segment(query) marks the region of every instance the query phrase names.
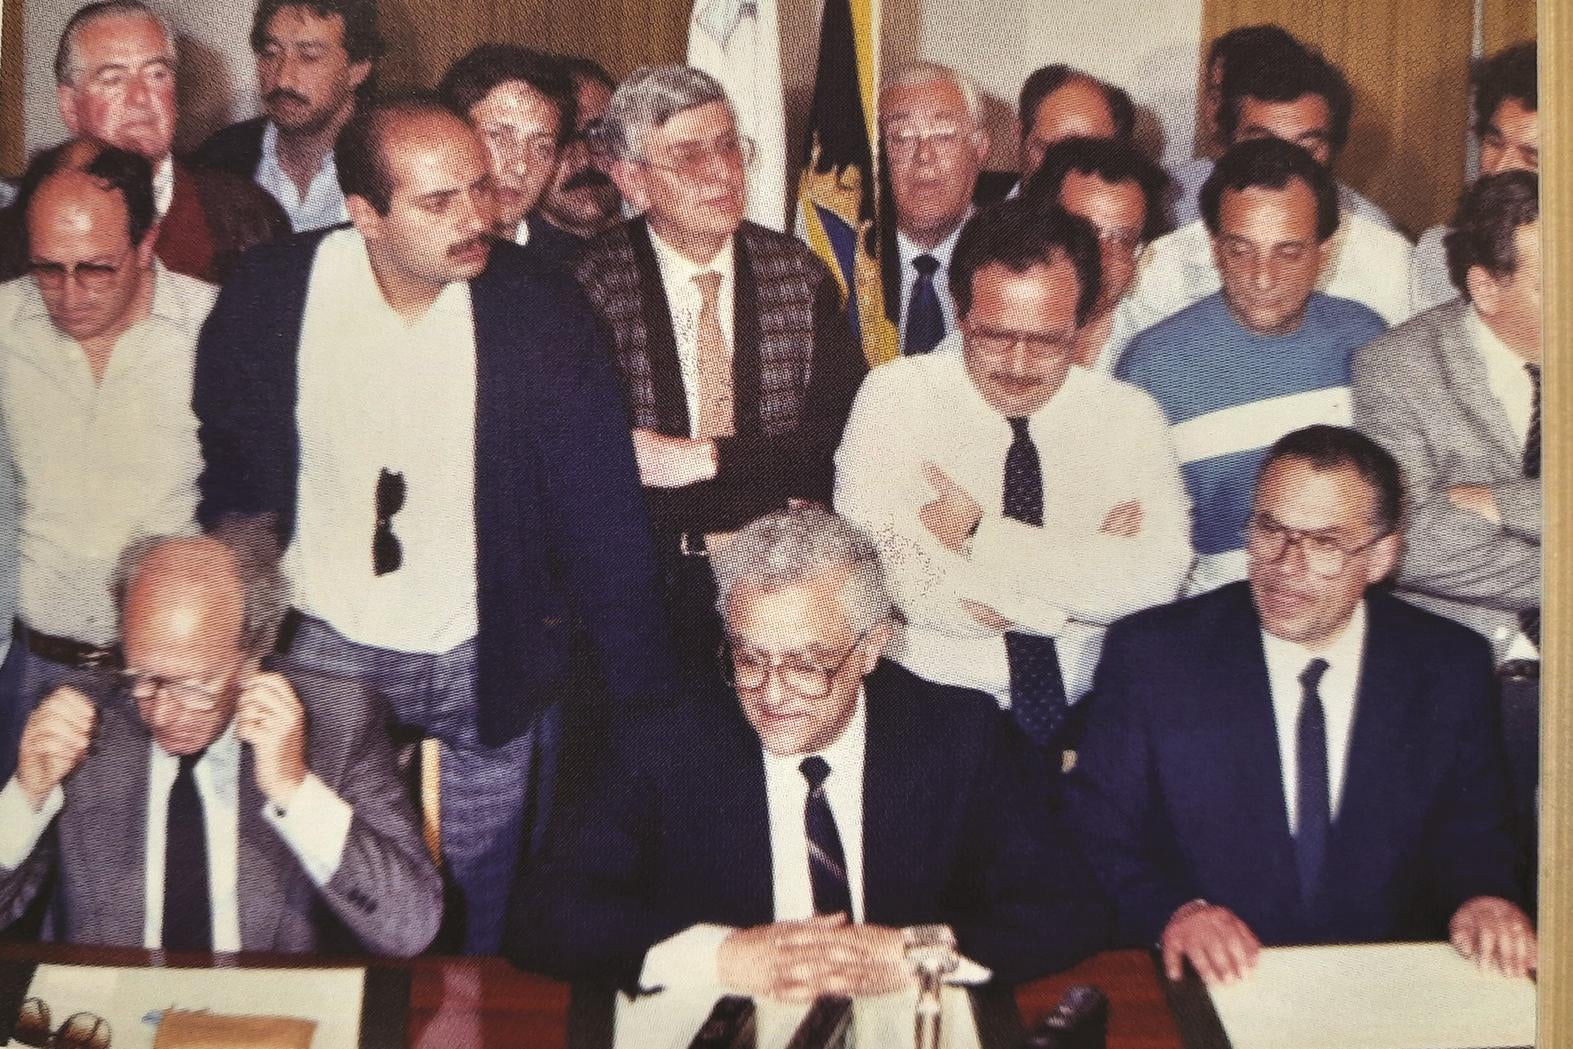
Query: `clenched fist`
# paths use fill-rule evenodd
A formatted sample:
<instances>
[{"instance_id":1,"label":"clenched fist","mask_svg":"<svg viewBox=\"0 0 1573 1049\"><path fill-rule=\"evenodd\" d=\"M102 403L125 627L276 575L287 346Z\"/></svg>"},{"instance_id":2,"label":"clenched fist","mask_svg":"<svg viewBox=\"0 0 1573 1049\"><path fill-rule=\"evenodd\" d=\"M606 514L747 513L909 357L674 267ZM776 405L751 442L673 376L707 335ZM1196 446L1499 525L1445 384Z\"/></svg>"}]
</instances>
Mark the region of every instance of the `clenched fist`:
<instances>
[{"instance_id":1,"label":"clenched fist","mask_svg":"<svg viewBox=\"0 0 1573 1049\"><path fill-rule=\"evenodd\" d=\"M263 672L252 675L242 686L235 717L236 737L252 746L255 774L259 790L276 806L285 809L306 776L305 745L305 719L303 707L288 680L278 673Z\"/></svg>"},{"instance_id":2,"label":"clenched fist","mask_svg":"<svg viewBox=\"0 0 1573 1049\"><path fill-rule=\"evenodd\" d=\"M52 790L80 765L90 746L98 714L95 706L82 692L70 687L60 687L49 694L30 715L22 732L15 778L32 803L35 810L40 808Z\"/></svg>"}]
</instances>

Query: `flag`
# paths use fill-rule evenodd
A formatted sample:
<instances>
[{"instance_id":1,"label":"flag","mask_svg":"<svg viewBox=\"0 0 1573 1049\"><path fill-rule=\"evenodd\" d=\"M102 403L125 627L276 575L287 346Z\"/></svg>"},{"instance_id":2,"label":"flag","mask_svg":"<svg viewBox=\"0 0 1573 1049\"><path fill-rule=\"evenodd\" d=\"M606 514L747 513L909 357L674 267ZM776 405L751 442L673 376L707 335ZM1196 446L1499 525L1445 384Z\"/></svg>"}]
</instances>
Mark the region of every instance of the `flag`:
<instances>
[{"instance_id":1,"label":"flag","mask_svg":"<svg viewBox=\"0 0 1573 1049\"><path fill-rule=\"evenodd\" d=\"M778 231L785 230L787 190L784 100L780 53L780 34L776 0L695 0L689 28L688 64L713 76L724 87L736 113L739 132L753 139L757 147L756 160L747 173L746 218Z\"/></svg>"},{"instance_id":2,"label":"flag","mask_svg":"<svg viewBox=\"0 0 1573 1049\"><path fill-rule=\"evenodd\" d=\"M849 305L849 318L871 366L899 356L899 337L882 278L879 203L889 195L882 192L875 162L879 152L876 110L879 0L825 0L817 72L802 159L804 165L798 191L798 232L836 275Z\"/></svg>"}]
</instances>

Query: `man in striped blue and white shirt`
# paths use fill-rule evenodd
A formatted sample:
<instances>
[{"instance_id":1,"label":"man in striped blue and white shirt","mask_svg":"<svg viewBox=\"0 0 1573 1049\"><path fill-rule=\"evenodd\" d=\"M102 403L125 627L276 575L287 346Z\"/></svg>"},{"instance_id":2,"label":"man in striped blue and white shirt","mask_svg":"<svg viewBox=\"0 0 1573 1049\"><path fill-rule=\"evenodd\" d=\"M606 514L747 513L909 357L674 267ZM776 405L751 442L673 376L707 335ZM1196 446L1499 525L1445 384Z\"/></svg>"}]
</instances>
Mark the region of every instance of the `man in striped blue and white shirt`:
<instances>
[{"instance_id":1,"label":"man in striped blue and white shirt","mask_svg":"<svg viewBox=\"0 0 1573 1049\"><path fill-rule=\"evenodd\" d=\"M1336 185L1330 173L1298 145L1270 138L1238 144L1223 156L1202 190L1202 208L1223 288L1136 336L1120 362L1116 375L1148 391L1166 413L1192 504L1192 540L1199 557L1186 591L1199 593L1245 577L1244 529L1255 477L1271 443L1286 433L1313 423L1348 425L1350 418L1349 378L1351 354L1384 331L1383 319L1360 303L1314 292L1318 274L1333 251L1339 220Z\"/></svg>"}]
</instances>

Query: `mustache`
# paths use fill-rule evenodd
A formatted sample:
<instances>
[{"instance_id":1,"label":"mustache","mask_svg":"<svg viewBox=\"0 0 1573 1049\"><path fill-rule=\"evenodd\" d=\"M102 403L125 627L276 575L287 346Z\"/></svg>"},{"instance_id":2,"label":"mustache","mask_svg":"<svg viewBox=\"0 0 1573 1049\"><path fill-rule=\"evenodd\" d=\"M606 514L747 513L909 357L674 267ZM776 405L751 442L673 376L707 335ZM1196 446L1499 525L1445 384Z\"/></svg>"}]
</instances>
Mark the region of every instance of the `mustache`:
<instances>
[{"instance_id":1,"label":"mustache","mask_svg":"<svg viewBox=\"0 0 1573 1049\"><path fill-rule=\"evenodd\" d=\"M282 101L294 101L304 105L309 105L309 99L295 92L285 89L277 89L265 96L264 101L271 104L275 104Z\"/></svg>"},{"instance_id":2,"label":"mustache","mask_svg":"<svg viewBox=\"0 0 1573 1049\"><path fill-rule=\"evenodd\" d=\"M450 247L447 251L449 257L454 258L478 248L489 247L495 238L489 238L485 236L477 236Z\"/></svg>"},{"instance_id":3,"label":"mustache","mask_svg":"<svg viewBox=\"0 0 1573 1049\"><path fill-rule=\"evenodd\" d=\"M563 185L563 192L570 192L583 188L590 188L613 187L614 183L607 175L593 165L588 165L580 171L569 178Z\"/></svg>"}]
</instances>

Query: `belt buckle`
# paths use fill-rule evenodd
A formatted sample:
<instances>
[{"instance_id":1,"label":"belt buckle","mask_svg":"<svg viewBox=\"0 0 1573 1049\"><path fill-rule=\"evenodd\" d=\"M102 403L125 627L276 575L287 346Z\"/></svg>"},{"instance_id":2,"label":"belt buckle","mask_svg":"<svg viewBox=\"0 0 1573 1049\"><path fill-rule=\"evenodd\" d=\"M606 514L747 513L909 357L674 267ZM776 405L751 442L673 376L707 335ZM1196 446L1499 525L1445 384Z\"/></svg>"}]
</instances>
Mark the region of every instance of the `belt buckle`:
<instances>
[{"instance_id":1,"label":"belt buckle","mask_svg":"<svg viewBox=\"0 0 1573 1049\"><path fill-rule=\"evenodd\" d=\"M679 535L679 552L686 557L709 558L709 551L702 546L695 547L690 545L690 537L691 533L682 531ZM703 542L702 535L699 541Z\"/></svg>"}]
</instances>

